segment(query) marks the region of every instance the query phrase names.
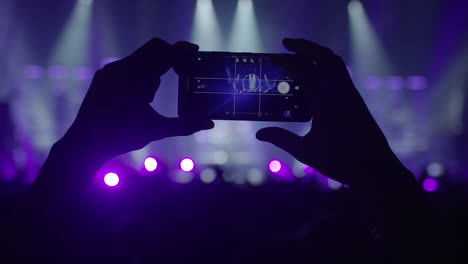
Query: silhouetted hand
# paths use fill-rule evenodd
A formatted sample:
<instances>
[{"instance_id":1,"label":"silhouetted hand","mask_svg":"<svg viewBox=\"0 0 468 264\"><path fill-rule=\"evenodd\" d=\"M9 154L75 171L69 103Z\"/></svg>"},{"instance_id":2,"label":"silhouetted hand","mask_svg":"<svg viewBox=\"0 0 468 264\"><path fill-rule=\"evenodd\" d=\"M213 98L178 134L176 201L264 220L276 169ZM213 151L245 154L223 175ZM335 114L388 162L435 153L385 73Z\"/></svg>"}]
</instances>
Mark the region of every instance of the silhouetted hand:
<instances>
[{"instance_id":1,"label":"silhouetted hand","mask_svg":"<svg viewBox=\"0 0 468 264\"><path fill-rule=\"evenodd\" d=\"M127 152L139 149L145 146L150 142L168 137L189 135L201 130L213 128L214 124L211 120L186 120L179 118L167 118L157 113L149 104L152 100L159 86L160 76L164 74L179 61L195 55L198 50L198 46L185 42L181 42L171 45L160 39L154 38L148 42L132 54L124 59L108 64L102 69L96 72L90 88L82 104L77 117L73 124L62 140L69 142L79 142L81 146L74 146L79 149L84 148L86 152L90 148L104 156L99 159L106 160Z\"/></svg>"},{"instance_id":2,"label":"silhouetted hand","mask_svg":"<svg viewBox=\"0 0 468 264\"><path fill-rule=\"evenodd\" d=\"M287 49L298 54L312 59L316 64L311 62L300 65L279 59L277 63L283 66L292 73L306 92L312 113L313 119L311 130L304 136L299 136L281 128L274 127L261 129L256 133L259 140L270 142L288 152L300 161L314 168L325 175L352 187L370 184L382 184L387 180L374 176L378 170L394 170L401 171L403 167L390 148L382 132L372 117L359 93L354 86L343 60L329 49L321 46L313 42L301 39L286 39L282 42Z\"/></svg>"}]
</instances>

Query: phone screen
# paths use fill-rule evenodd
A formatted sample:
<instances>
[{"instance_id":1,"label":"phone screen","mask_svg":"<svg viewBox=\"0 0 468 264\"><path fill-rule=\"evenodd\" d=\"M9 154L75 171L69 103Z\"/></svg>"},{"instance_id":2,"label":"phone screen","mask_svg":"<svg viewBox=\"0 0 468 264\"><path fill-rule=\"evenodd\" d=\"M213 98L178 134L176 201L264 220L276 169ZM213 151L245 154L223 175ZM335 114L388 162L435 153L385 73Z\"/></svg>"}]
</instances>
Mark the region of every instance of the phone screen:
<instances>
[{"instance_id":1,"label":"phone screen","mask_svg":"<svg viewBox=\"0 0 468 264\"><path fill-rule=\"evenodd\" d=\"M310 113L305 106L304 98L302 94L302 87L297 83L289 72L272 61L273 54L235 53L199 52L195 59L189 76L181 76L179 93L179 116L191 116L206 117L214 119L247 120L296 121L310 121ZM181 102L187 107L180 107Z\"/></svg>"}]
</instances>

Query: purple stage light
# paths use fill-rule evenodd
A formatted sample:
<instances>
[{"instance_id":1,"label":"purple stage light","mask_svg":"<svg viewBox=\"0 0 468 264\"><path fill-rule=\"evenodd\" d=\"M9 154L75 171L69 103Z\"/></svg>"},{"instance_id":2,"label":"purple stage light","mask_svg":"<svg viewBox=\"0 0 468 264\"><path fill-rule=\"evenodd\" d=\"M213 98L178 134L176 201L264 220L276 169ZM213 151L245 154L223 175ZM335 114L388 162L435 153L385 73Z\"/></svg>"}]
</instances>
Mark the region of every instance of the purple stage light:
<instances>
[{"instance_id":1,"label":"purple stage light","mask_svg":"<svg viewBox=\"0 0 468 264\"><path fill-rule=\"evenodd\" d=\"M271 172L276 173L280 171L282 166L280 161L276 159L269 161L269 166L268 166Z\"/></svg>"},{"instance_id":2,"label":"purple stage light","mask_svg":"<svg viewBox=\"0 0 468 264\"><path fill-rule=\"evenodd\" d=\"M116 186L119 182L119 177L116 173L110 172L104 176L104 180L105 184L111 187Z\"/></svg>"},{"instance_id":3,"label":"purple stage light","mask_svg":"<svg viewBox=\"0 0 468 264\"><path fill-rule=\"evenodd\" d=\"M189 158L185 158L180 161L180 166L181 170L186 171L184 172L189 172L193 170L195 166L195 164L193 160Z\"/></svg>"},{"instance_id":4,"label":"purple stage light","mask_svg":"<svg viewBox=\"0 0 468 264\"><path fill-rule=\"evenodd\" d=\"M147 171L152 172L156 170L158 165L158 164L155 158L151 157L147 157L144 162L144 166Z\"/></svg>"},{"instance_id":5,"label":"purple stage light","mask_svg":"<svg viewBox=\"0 0 468 264\"><path fill-rule=\"evenodd\" d=\"M438 181L436 179L430 178L428 178L424 180L422 184L423 185L423 189L428 192L435 192L438 188Z\"/></svg>"}]
</instances>

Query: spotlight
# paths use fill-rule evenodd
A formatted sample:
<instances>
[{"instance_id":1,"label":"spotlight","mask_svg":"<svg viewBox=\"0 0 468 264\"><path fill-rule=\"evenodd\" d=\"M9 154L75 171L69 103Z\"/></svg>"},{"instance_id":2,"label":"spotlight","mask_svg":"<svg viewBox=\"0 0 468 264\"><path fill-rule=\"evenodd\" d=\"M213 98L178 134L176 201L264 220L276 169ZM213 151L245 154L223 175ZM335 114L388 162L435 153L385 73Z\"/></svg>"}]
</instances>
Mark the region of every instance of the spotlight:
<instances>
[{"instance_id":1,"label":"spotlight","mask_svg":"<svg viewBox=\"0 0 468 264\"><path fill-rule=\"evenodd\" d=\"M353 0L349 2L348 7L348 11L351 13L355 14L361 12L362 12L362 3L360 1L356 0Z\"/></svg>"},{"instance_id":2,"label":"spotlight","mask_svg":"<svg viewBox=\"0 0 468 264\"><path fill-rule=\"evenodd\" d=\"M116 173L110 172L104 176L104 180L105 184L111 187L116 186L119 182L119 177Z\"/></svg>"},{"instance_id":3,"label":"spotlight","mask_svg":"<svg viewBox=\"0 0 468 264\"><path fill-rule=\"evenodd\" d=\"M261 52L262 48L262 44L257 23L257 21L253 3L252 0L238 0L237 7L234 15L233 22L233 26L231 30L229 42L229 49L232 51L239 51L243 52L247 51L254 52Z\"/></svg>"},{"instance_id":4,"label":"spotlight","mask_svg":"<svg viewBox=\"0 0 468 264\"><path fill-rule=\"evenodd\" d=\"M192 159L188 158L185 158L180 161L180 166L181 170L185 171L186 172L190 172L194 169L195 165L194 161Z\"/></svg>"},{"instance_id":5,"label":"spotlight","mask_svg":"<svg viewBox=\"0 0 468 264\"><path fill-rule=\"evenodd\" d=\"M434 192L438 190L439 185L437 180L432 178L426 178L422 183L423 189L428 192Z\"/></svg>"},{"instance_id":6,"label":"spotlight","mask_svg":"<svg viewBox=\"0 0 468 264\"><path fill-rule=\"evenodd\" d=\"M80 3L87 5L91 4L93 1L94 0L79 0Z\"/></svg>"},{"instance_id":7,"label":"spotlight","mask_svg":"<svg viewBox=\"0 0 468 264\"><path fill-rule=\"evenodd\" d=\"M147 157L144 161L144 166L147 171L152 172L156 170L158 165L158 163L155 158L151 157Z\"/></svg>"},{"instance_id":8,"label":"spotlight","mask_svg":"<svg viewBox=\"0 0 468 264\"><path fill-rule=\"evenodd\" d=\"M222 44L221 33L212 0L197 0L194 17L191 40L201 46L205 50L222 50Z\"/></svg>"},{"instance_id":9,"label":"spotlight","mask_svg":"<svg viewBox=\"0 0 468 264\"><path fill-rule=\"evenodd\" d=\"M276 159L269 161L269 166L268 166L271 172L276 173L278 173L281 169L282 166L280 161Z\"/></svg>"}]
</instances>

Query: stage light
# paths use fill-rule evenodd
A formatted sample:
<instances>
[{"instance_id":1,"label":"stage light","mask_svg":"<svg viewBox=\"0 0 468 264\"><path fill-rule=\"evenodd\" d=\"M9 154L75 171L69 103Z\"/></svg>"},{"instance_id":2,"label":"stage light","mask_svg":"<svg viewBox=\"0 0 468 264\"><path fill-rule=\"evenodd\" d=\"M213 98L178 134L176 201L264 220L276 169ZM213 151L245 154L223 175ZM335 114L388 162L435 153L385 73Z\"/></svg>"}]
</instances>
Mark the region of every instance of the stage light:
<instances>
[{"instance_id":1,"label":"stage light","mask_svg":"<svg viewBox=\"0 0 468 264\"><path fill-rule=\"evenodd\" d=\"M89 49L88 50L91 21L91 17L92 9L91 0L81 0L76 2L73 10L69 19L66 23L61 34L60 34L52 53L49 63L68 66L75 65L87 65L89 61L87 56Z\"/></svg>"},{"instance_id":2,"label":"stage light","mask_svg":"<svg viewBox=\"0 0 468 264\"><path fill-rule=\"evenodd\" d=\"M158 165L158 163L155 158L151 157L147 157L144 161L144 166L147 171L152 172L156 170Z\"/></svg>"},{"instance_id":3,"label":"stage light","mask_svg":"<svg viewBox=\"0 0 468 264\"><path fill-rule=\"evenodd\" d=\"M438 188L439 185L437 180L432 178L426 178L422 183L423 189L428 192L435 192Z\"/></svg>"},{"instance_id":4,"label":"stage light","mask_svg":"<svg viewBox=\"0 0 468 264\"><path fill-rule=\"evenodd\" d=\"M282 167L282 165L280 161L276 159L270 161L268 166L270 171L274 173L276 173L280 171Z\"/></svg>"},{"instance_id":5,"label":"stage light","mask_svg":"<svg viewBox=\"0 0 468 264\"><path fill-rule=\"evenodd\" d=\"M348 14L351 37L352 63L353 73L358 80L369 74L377 74L385 76L391 75L391 67L390 62L377 35L372 26L366 13L365 9L360 1L351 1L348 5Z\"/></svg>"},{"instance_id":6,"label":"stage light","mask_svg":"<svg viewBox=\"0 0 468 264\"><path fill-rule=\"evenodd\" d=\"M180 166L181 170L185 171L186 172L190 172L194 169L195 165L194 161L192 159L188 158L185 158L180 161Z\"/></svg>"},{"instance_id":7,"label":"stage light","mask_svg":"<svg viewBox=\"0 0 468 264\"><path fill-rule=\"evenodd\" d=\"M234 17L233 27L230 34L229 45L229 51L247 52L261 52L262 48L260 36L257 24L256 17L252 0L238 0L238 2Z\"/></svg>"},{"instance_id":8,"label":"stage light","mask_svg":"<svg viewBox=\"0 0 468 264\"><path fill-rule=\"evenodd\" d=\"M116 173L110 172L104 176L104 180L105 184L111 187L117 186L116 185L120 182L119 177Z\"/></svg>"},{"instance_id":9,"label":"stage light","mask_svg":"<svg viewBox=\"0 0 468 264\"><path fill-rule=\"evenodd\" d=\"M94 0L79 0L80 3L87 5L91 4L93 1Z\"/></svg>"},{"instance_id":10,"label":"stage light","mask_svg":"<svg viewBox=\"0 0 468 264\"><path fill-rule=\"evenodd\" d=\"M199 45L202 50L223 50L220 31L217 19L213 5L212 0L197 0L192 31L192 35L191 39L194 43Z\"/></svg>"},{"instance_id":11,"label":"stage light","mask_svg":"<svg viewBox=\"0 0 468 264\"><path fill-rule=\"evenodd\" d=\"M200 178L203 183L211 183L216 179L217 173L215 169L213 168L206 168L202 170L200 174Z\"/></svg>"},{"instance_id":12,"label":"stage light","mask_svg":"<svg viewBox=\"0 0 468 264\"><path fill-rule=\"evenodd\" d=\"M445 173L445 169L443 165L441 163L437 162L431 162L427 167L426 171L428 176L435 178L439 178L440 177Z\"/></svg>"}]
</instances>

